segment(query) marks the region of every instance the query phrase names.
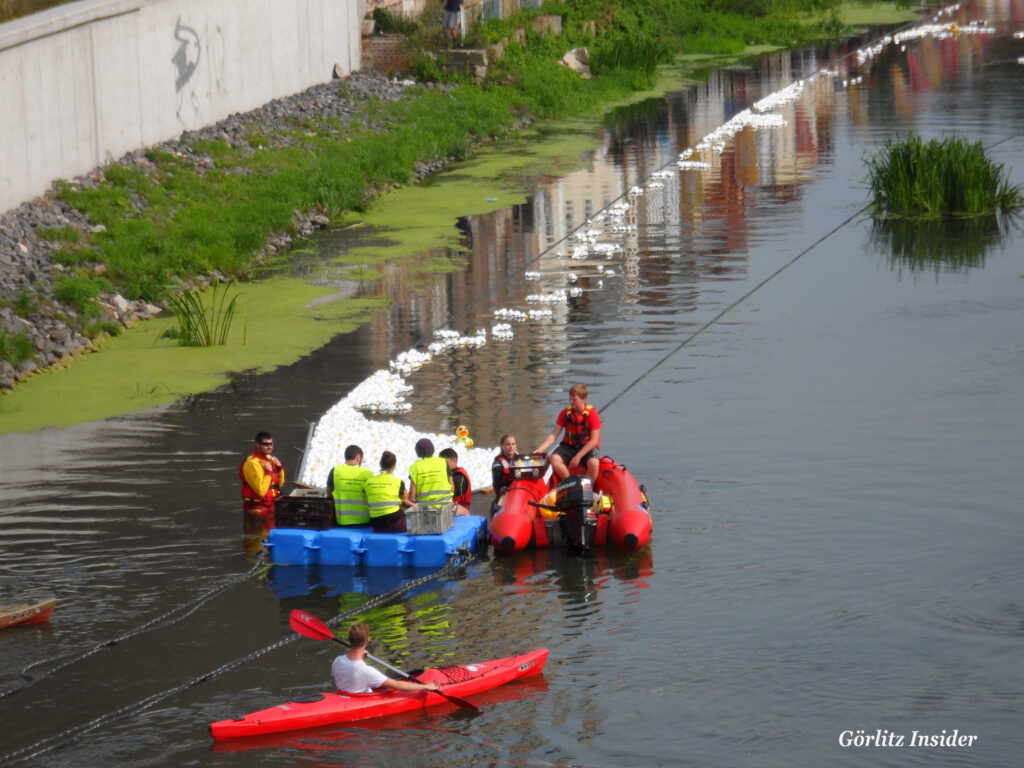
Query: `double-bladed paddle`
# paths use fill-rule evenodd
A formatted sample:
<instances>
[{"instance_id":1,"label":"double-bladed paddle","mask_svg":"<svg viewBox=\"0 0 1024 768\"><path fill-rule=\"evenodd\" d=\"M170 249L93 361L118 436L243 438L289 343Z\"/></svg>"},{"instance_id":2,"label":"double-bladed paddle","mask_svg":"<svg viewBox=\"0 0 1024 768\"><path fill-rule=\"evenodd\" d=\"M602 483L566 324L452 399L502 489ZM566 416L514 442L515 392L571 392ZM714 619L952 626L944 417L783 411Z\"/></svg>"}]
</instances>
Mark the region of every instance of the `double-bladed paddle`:
<instances>
[{"instance_id":1,"label":"double-bladed paddle","mask_svg":"<svg viewBox=\"0 0 1024 768\"><path fill-rule=\"evenodd\" d=\"M296 608L290 615L289 623L292 629L303 636L318 640L331 640L351 649L348 643L335 636L332 630L324 623L316 617ZM367 658L405 678L415 682L423 684L418 678L367 653ZM460 707L478 711L477 707L465 700L439 690L438 693Z\"/></svg>"}]
</instances>

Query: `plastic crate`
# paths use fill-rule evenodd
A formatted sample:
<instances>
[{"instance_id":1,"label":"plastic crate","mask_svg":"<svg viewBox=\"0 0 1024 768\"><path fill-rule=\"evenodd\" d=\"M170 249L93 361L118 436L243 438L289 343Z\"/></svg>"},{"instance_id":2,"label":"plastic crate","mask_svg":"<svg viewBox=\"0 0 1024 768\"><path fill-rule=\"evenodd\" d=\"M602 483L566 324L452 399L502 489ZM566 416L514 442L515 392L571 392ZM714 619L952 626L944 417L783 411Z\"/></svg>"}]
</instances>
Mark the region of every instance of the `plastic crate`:
<instances>
[{"instance_id":1,"label":"plastic crate","mask_svg":"<svg viewBox=\"0 0 1024 768\"><path fill-rule=\"evenodd\" d=\"M278 497L275 503L275 526L282 528L295 528L311 530L326 530L332 528L335 524L334 500L321 489L295 489L288 497Z\"/></svg>"},{"instance_id":2,"label":"plastic crate","mask_svg":"<svg viewBox=\"0 0 1024 768\"><path fill-rule=\"evenodd\" d=\"M446 531L453 525L455 509L454 503L437 504L433 503L420 502L406 511L406 518L407 534L412 535L440 534Z\"/></svg>"}]
</instances>

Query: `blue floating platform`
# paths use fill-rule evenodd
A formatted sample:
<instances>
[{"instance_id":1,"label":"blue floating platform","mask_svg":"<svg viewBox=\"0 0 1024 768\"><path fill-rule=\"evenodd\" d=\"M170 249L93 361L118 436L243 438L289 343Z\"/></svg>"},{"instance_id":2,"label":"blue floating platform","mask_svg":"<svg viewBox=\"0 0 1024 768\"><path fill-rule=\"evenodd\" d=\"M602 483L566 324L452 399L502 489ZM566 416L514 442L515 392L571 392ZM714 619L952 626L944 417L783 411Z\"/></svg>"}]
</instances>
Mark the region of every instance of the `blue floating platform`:
<instances>
[{"instance_id":1,"label":"blue floating platform","mask_svg":"<svg viewBox=\"0 0 1024 768\"><path fill-rule=\"evenodd\" d=\"M269 563L281 565L299 565L440 568L446 564L456 549L465 545L470 552L476 552L486 542L487 522L483 516L456 516L453 525L443 533L414 535L376 533L368 526L330 528L323 531L276 527L270 531L267 541Z\"/></svg>"}]
</instances>

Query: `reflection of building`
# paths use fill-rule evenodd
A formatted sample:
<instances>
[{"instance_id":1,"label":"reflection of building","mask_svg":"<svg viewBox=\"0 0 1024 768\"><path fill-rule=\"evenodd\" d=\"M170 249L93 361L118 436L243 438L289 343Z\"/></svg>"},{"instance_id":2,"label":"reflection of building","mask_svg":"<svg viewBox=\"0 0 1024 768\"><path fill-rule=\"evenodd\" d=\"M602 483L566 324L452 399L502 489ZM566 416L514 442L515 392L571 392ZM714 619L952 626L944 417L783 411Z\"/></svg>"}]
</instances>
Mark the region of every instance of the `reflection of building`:
<instances>
[{"instance_id":1,"label":"reflection of building","mask_svg":"<svg viewBox=\"0 0 1024 768\"><path fill-rule=\"evenodd\" d=\"M393 312L376 320L380 360L415 345L425 348L433 329L448 326L466 335L493 326L495 308L550 308L551 319L513 325L514 342L492 341L481 348L452 351L408 377L416 392L410 422L422 430L452 430L464 422L479 445L495 445L503 429L520 430L520 447L527 451L551 426L552 413L537 413L531 403L559 397L565 378L588 375L579 350L608 323L648 337L678 331L676 324L659 318L699 308L709 284L746 275L750 241L762 210L798 200L802 186L831 157L836 100L849 94L831 77L810 78L801 97L774 110L786 121L778 128L745 128L700 154L711 169L679 169L675 162L681 150L694 146L752 103L789 85L793 71L813 71L823 65L816 55L781 53L766 58L762 69L712 72L706 83L663 99L644 101L613 112L604 122L604 146L588 156L583 168L561 176L542 177L526 203L458 221L460 249L440 250L415 256L416 266L386 265L387 279L374 290L393 299ZM596 217L613 202L625 200L631 187L644 188L618 231L607 230L598 238L621 247L615 255L572 259L576 229L607 226ZM568 273L576 273L583 294L561 304L529 305L525 297L568 287ZM441 279L423 279L426 261L454 267ZM615 270L616 278L603 280L598 265ZM540 272L542 281L526 280L525 271Z\"/></svg>"}]
</instances>

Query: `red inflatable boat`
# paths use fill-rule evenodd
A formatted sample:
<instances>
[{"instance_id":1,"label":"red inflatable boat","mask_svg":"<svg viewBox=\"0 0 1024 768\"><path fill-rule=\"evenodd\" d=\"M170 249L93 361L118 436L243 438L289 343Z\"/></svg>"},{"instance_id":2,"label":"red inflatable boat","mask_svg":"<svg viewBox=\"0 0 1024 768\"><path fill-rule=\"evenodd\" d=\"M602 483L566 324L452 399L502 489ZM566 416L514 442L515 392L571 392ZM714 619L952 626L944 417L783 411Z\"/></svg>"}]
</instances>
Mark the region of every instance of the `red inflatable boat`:
<instances>
[{"instance_id":1,"label":"red inflatable boat","mask_svg":"<svg viewBox=\"0 0 1024 768\"><path fill-rule=\"evenodd\" d=\"M601 493L603 503L588 516L588 533L585 538L566 534L565 514L546 502L550 491L555 490L560 504L562 495L568 495L568 489L562 490L570 481L555 485L548 482L540 471L522 471L505 492L503 503L490 522L490 537L496 551L502 553L519 551L532 543L539 547L571 545L583 548L606 546L609 541L626 550L636 550L650 543L652 525L648 502L644 491L624 466L608 457L601 457L599 475L591 490Z\"/></svg>"}]
</instances>

